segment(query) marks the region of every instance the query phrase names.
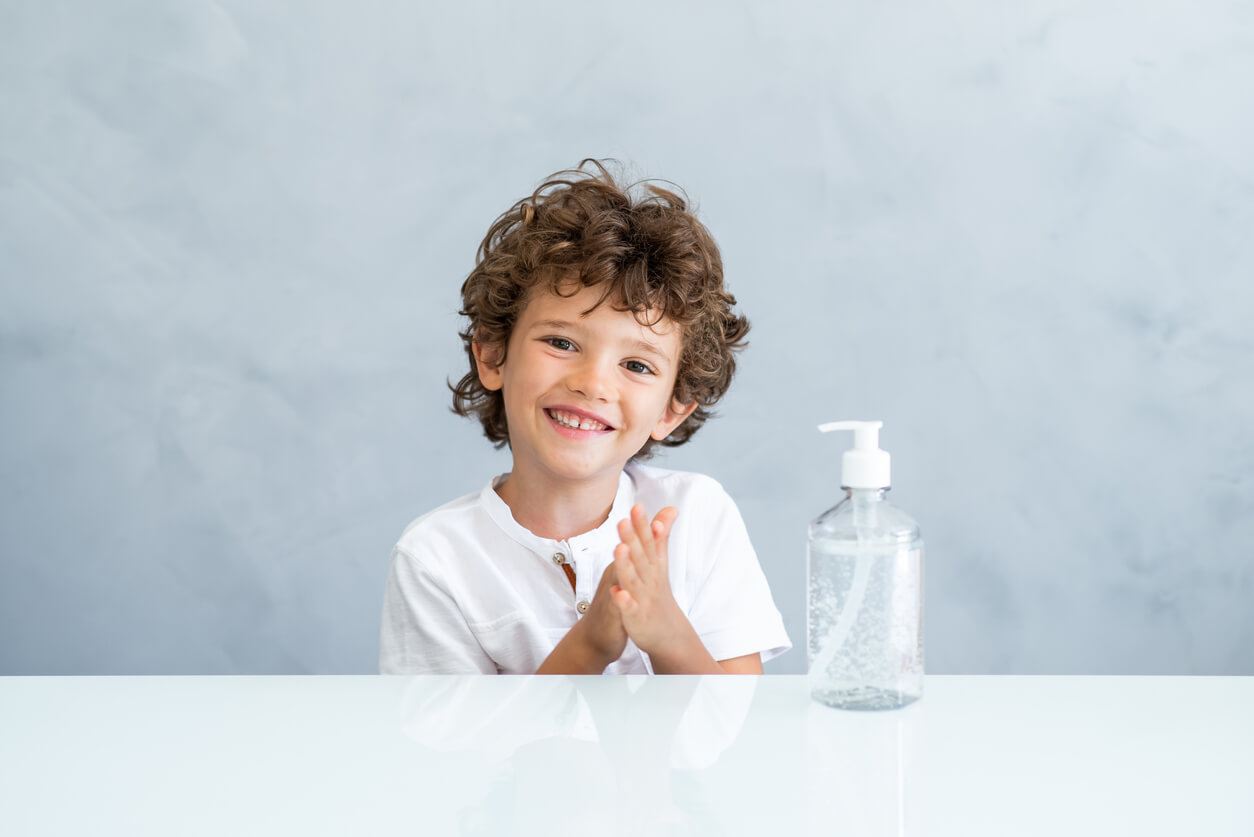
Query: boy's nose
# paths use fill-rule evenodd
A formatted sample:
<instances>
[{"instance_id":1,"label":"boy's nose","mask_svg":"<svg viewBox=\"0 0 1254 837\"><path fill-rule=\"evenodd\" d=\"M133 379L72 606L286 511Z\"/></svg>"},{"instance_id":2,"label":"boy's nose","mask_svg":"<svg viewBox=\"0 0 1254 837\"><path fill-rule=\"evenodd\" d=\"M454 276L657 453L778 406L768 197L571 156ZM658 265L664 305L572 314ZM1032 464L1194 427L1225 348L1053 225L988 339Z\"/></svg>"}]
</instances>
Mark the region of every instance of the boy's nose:
<instances>
[{"instance_id":1,"label":"boy's nose","mask_svg":"<svg viewBox=\"0 0 1254 837\"><path fill-rule=\"evenodd\" d=\"M591 400L609 401L613 391L612 370L606 370L606 363L590 358L571 369L566 381L568 388Z\"/></svg>"}]
</instances>

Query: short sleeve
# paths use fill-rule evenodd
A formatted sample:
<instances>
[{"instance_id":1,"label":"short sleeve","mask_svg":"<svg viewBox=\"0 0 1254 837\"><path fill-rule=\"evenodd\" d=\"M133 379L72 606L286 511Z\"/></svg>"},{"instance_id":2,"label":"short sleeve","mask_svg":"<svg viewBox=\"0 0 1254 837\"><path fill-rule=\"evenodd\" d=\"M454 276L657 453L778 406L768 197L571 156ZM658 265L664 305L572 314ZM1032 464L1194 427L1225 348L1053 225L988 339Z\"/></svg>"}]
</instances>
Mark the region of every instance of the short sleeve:
<instances>
[{"instance_id":1,"label":"short sleeve","mask_svg":"<svg viewBox=\"0 0 1254 837\"><path fill-rule=\"evenodd\" d=\"M709 572L691 600L689 618L707 649L717 661L758 652L763 662L787 652L792 646L751 542L744 522L733 500L715 481L711 480L701 492L700 506L704 520L690 533L689 548L706 551Z\"/></svg>"},{"instance_id":2,"label":"short sleeve","mask_svg":"<svg viewBox=\"0 0 1254 837\"><path fill-rule=\"evenodd\" d=\"M380 674L450 674L497 673L497 666L484 651L470 629L455 601L440 584L425 564L398 546L393 552L390 572L384 598L380 643Z\"/></svg>"}]
</instances>

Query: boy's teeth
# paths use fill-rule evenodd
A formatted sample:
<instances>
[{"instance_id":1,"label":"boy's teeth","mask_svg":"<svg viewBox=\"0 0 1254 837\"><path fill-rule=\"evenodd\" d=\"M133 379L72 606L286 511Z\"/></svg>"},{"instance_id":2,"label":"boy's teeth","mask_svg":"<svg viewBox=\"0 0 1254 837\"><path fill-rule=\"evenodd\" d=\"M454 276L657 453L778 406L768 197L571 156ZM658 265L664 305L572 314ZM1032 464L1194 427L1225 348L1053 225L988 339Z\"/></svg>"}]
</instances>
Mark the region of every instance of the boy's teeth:
<instances>
[{"instance_id":1,"label":"boy's teeth","mask_svg":"<svg viewBox=\"0 0 1254 837\"><path fill-rule=\"evenodd\" d=\"M558 423L575 429L588 430L597 430L606 429L606 426L591 419L586 418L582 419L576 415L555 411L548 412Z\"/></svg>"}]
</instances>

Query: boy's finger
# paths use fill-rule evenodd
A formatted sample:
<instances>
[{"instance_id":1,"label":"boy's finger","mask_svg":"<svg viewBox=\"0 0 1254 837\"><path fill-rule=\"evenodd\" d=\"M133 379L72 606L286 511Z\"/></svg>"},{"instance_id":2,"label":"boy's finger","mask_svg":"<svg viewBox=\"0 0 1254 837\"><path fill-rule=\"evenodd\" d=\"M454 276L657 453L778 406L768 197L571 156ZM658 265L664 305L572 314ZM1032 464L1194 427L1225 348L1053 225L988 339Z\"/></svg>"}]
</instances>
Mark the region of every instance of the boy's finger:
<instances>
[{"instance_id":1,"label":"boy's finger","mask_svg":"<svg viewBox=\"0 0 1254 837\"><path fill-rule=\"evenodd\" d=\"M631 548L626 544L620 544L615 547L613 554L618 586L634 589L640 584L640 577L633 558Z\"/></svg>"},{"instance_id":2,"label":"boy's finger","mask_svg":"<svg viewBox=\"0 0 1254 837\"><path fill-rule=\"evenodd\" d=\"M635 603L634 599L628 591L616 585L610 589L610 595L611 601L620 611L633 609Z\"/></svg>"},{"instance_id":3,"label":"boy's finger","mask_svg":"<svg viewBox=\"0 0 1254 837\"><path fill-rule=\"evenodd\" d=\"M644 548L640 541L639 533L636 530L634 523L631 519L624 519L617 524L618 532L622 543L632 550L639 550L643 552Z\"/></svg>"},{"instance_id":4,"label":"boy's finger","mask_svg":"<svg viewBox=\"0 0 1254 837\"><path fill-rule=\"evenodd\" d=\"M679 514L678 508L671 506L667 506L658 512L654 519L655 522L659 522L663 524L664 532L668 535L672 526Z\"/></svg>"},{"instance_id":5,"label":"boy's finger","mask_svg":"<svg viewBox=\"0 0 1254 837\"><path fill-rule=\"evenodd\" d=\"M667 559L667 543L670 532L679 512L675 507L669 506L662 509L655 517L651 525L651 532L654 538L657 557L664 563Z\"/></svg>"},{"instance_id":6,"label":"boy's finger","mask_svg":"<svg viewBox=\"0 0 1254 837\"><path fill-rule=\"evenodd\" d=\"M665 560L666 555L665 551L666 539L669 534L672 523L677 512L673 507L668 507L660 512L651 522L642 517L642 524L649 534L649 551L651 562L656 563Z\"/></svg>"},{"instance_id":7,"label":"boy's finger","mask_svg":"<svg viewBox=\"0 0 1254 837\"><path fill-rule=\"evenodd\" d=\"M612 560L602 574L598 584L597 590L594 594L594 598L616 584L617 576L614 562Z\"/></svg>"},{"instance_id":8,"label":"boy's finger","mask_svg":"<svg viewBox=\"0 0 1254 837\"><path fill-rule=\"evenodd\" d=\"M641 540L641 535L636 526L636 521L631 519L619 521L618 530L622 542L630 551L629 557L639 579L643 582L648 574L651 565L654 559Z\"/></svg>"},{"instance_id":9,"label":"boy's finger","mask_svg":"<svg viewBox=\"0 0 1254 837\"><path fill-rule=\"evenodd\" d=\"M631 521L646 555L651 559L654 554L654 540L653 535L648 517L642 505L638 504L631 509Z\"/></svg>"}]
</instances>

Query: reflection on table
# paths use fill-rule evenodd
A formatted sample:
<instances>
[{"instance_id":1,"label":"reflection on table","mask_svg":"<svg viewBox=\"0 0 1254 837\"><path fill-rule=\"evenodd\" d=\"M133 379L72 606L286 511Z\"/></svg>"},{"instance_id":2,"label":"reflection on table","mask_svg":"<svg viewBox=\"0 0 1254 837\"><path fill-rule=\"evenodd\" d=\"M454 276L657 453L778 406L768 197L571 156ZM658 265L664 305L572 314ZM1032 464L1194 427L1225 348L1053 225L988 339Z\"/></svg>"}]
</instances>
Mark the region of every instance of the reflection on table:
<instances>
[{"instance_id":1,"label":"reflection on table","mask_svg":"<svg viewBox=\"0 0 1254 837\"><path fill-rule=\"evenodd\" d=\"M20 835L87 834L407 834L426 835L699 834L1001 835L1090 833L1250 835L1254 826L1254 678L1020 677L929 677L923 701L897 712L847 713L810 702L805 677L252 677L0 678L0 833Z\"/></svg>"}]
</instances>

